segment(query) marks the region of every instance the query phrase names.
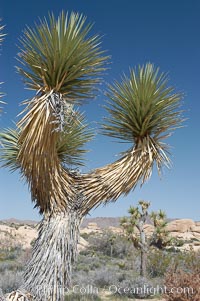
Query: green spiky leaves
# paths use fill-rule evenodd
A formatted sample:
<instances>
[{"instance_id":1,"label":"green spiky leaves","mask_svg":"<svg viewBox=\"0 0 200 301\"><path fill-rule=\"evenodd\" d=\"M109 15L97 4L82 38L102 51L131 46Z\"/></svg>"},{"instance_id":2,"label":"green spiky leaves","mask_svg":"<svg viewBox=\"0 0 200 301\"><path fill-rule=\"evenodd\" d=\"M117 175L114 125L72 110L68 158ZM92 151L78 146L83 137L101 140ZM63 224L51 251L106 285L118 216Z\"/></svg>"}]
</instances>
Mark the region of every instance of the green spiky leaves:
<instances>
[{"instance_id":1,"label":"green spiky leaves","mask_svg":"<svg viewBox=\"0 0 200 301\"><path fill-rule=\"evenodd\" d=\"M162 140L171 135L172 131L180 126L183 120L181 116L180 106L182 97L181 93L174 93L174 87L168 87L168 79L164 73L160 73L158 68L155 68L151 63L144 66L140 66L135 70L130 70L130 78L124 75L121 83L115 82L113 86L109 85L109 91L107 95L110 100L108 104L107 109L110 115L107 121L104 125L104 134L108 135L133 144L136 150L140 151L145 161L147 172L145 178L146 180L151 174L153 165L155 161L159 174L163 165L170 167L171 162L168 153L169 146Z\"/></svg>"},{"instance_id":2,"label":"green spiky leaves","mask_svg":"<svg viewBox=\"0 0 200 301\"><path fill-rule=\"evenodd\" d=\"M150 137L158 141L159 140L168 136L172 130L180 126L182 120L179 108L182 95L178 93L174 93L174 87L167 87L168 81L166 75L162 73L159 73L159 69L154 67L151 63L144 66L140 66L135 70L130 70L130 78L124 76L121 83L115 82L113 86L109 85L109 91L107 95L110 100L108 104L107 109L110 114L106 124L104 126L105 131L103 132L107 135L136 144L145 137Z\"/></svg>"},{"instance_id":3,"label":"green spiky leaves","mask_svg":"<svg viewBox=\"0 0 200 301\"><path fill-rule=\"evenodd\" d=\"M63 165L83 165L83 154L87 152L88 151L83 148L84 145L92 139L94 135L85 122L85 120L84 115L77 111L74 111L70 123L65 126L64 131L60 133L60 137L58 142L57 147L58 156Z\"/></svg>"},{"instance_id":4,"label":"green spiky leaves","mask_svg":"<svg viewBox=\"0 0 200 301\"><path fill-rule=\"evenodd\" d=\"M24 66L17 69L25 79L25 83L29 89L37 90L47 93L51 91L61 93L65 99L69 101L80 100L93 97L95 84L99 82L99 76L104 69L105 62L108 58L100 48L100 37L97 35L88 37L92 26L91 24L86 25L86 18L82 15L72 12L70 16L62 12L56 21L53 14L49 15L49 20L40 21L40 25L36 25L34 29L28 28L25 30L24 35L21 39L21 44L19 56L19 60Z\"/></svg>"},{"instance_id":5,"label":"green spiky leaves","mask_svg":"<svg viewBox=\"0 0 200 301\"><path fill-rule=\"evenodd\" d=\"M20 147L18 143L18 141L20 134L20 130L18 129L13 129L9 128L0 133L0 145L2 146L0 149L0 162L2 162L4 167L6 167L10 169L12 171L14 171L20 168L20 165L17 159L19 153Z\"/></svg>"},{"instance_id":6,"label":"green spiky leaves","mask_svg":"<svg viewBox=\"0 0 200 301\"><path fill-rule=\"evenodd\" d=\"M87 124L86 124L84 115L77 111L73 111L73 116L72 114L70 118L70 122L66 123L64 130L59 135L59 139L56 146L57 152L59 159L63 165L69 168L73 166L80 166L84 165L84 160L83 155L88 151L84 149L84 145L92 139L93 135ZM3 164L3 166L9 168L12 172L20 168L20 164L18 160L18 156L20 151L19 136L20 138L21 131L19 128L15 129L11 129L9 128L0 133L0 142L2 147L0 149L0 160Z\"/></svg>"},{"instance_id":7,"label":"green spiky leaves","mask_svg":"<svg viewBox=\"0 0 200 301\"><path fill-rule=\"evenodd\" d=\"M0 25L0 46L4 38L5 34L4 35L3 30L5 26L4 25ZM1 18L0 20L1 22Z\"/></svg>"}]
</instances>

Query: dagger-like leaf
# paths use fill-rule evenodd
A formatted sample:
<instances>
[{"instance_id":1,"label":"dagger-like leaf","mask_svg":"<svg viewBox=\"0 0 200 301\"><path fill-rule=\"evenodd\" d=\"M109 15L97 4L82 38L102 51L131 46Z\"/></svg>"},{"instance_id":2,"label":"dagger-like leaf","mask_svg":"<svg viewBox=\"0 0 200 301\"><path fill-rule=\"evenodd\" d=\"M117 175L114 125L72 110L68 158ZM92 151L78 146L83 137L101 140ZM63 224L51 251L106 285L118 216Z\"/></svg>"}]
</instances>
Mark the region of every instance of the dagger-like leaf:
<instances>
[{"instance_id":1,"label":"dagger-like leaf","mask_svg":"<svg viewBox=\"0 0 200 301\"><path fill-rule=\"evenodd\" d=\"M83 147L86 143L92 139L93 135L92 131L88 128L87 124L86 124L84 115L77 111L75 111L71 120L70 124L65 126L64 131L60 133L60 136L57 144L57 148L58 156L62 164L67 165L84 165L82 156L88 151L83 148Z\"/></svg>"},{"instance_id":2,"label":"dagger-like leaf","mask_svg":"<svg viewBox=\"0 0 200 301\"><path fill-rule=\"evenodd\" d=\"M130 78L124 75L121 82L115 82L114 85L110 85L107 95L109 99L108 104L106 108L110 116L105 121L103 128L103 133L109 136L131 143L137 148L141 148L149 154L149 161L155 160L159 171L162 165L164 164L169 166L170 161L168 157L168 145L167 145L161 141L169 136L170 136L173 130L181 126L182 121L182 112L180 109L182 94L174 92L174 88L168 85L168 80L166 74L159 72L159 68L155 68L153 65L148 63L144 66L139 66L136 70L130 69Z\"/></svg>"},{"instance_id":3,"label":"dagger-like leaf","mask_svg":"<svg viewBox=\"0 0 200 301\"><path fill-rule=\"evenodd\" d=\"M0 162L4 163L3 164L3 167L7 167L8 168L12 171L14 171L20 168L20 163L17 161L17 157L19 152L20 147L18 143L19 136L20 134L20 130L18 129L13 129L10 128L6 129L0 133L0 145L2 146L0 149Z\"/></svg>"},{"instance_id":4,"label":"dagger-like leaf","mask_svg":"<svg viewBox=\"0 0 200 301\"><path fill-rule=\"evenodd\" d=\"M64 129L61 133L56 147L58 156L60 160L63 165L68 167L72 165L77 165L81 166L84 165L84 160L83 155L88 151L83 148L85 144L92 139L93 135L87 124L86 124L84 115L77 111L73 111L73 115L70 119L70 123L66 123ZM2 162L4 167L8 167L12 172L20 168L20 164L17 159L20 150L19 139L21 132L19 128L15 129L8 128L0 133L0 142L2 147L0 149L0 162Z\"/></svg>"},{"instance_id":5,"label":"dagger-like leaf","mask_svg":"<svg viewBox=\"0 0 200 301\"><path fill-rule=\"evenodd\" d=\"M144 137L149 136L158 140L161 138L161 134L165 133L169 134L182 123L181 112L179 109L183 94L175 93L173 87L168 87L168 79L164 73L159 73L159 69L154 67L152 64L146 64L145 66L139 67L135 70L130 70L130 78L124 75L121 83L115 82L113 86L109 85L109 91L107 95L109 99L107 109L111 116L105 120L107 121L104 125L104 134L127 141L132 143L136 143Z\"/></svg>"},{"instance_id":6,"label":"dagger-like leaf","mask_svg":"<svg viewBox=\"0 0 200 301\"><path fill-rule=\"evenodd\" d=\"M18 68L18 72L25 78L25 83L29 89L38 90L44 93L48 93L53 90L55 92L61 93L64 98L68 101L76 101L93 97L95 84L99 82L101 72L105 70L105 63L108 58L100 48L100 37L97 35L93 36L89 36L92 25L86 23L86 17L73 12L69 15L62 12L56 20L53 14L49 14L49 20L45 19L33 28L27 27L21 40L19 59L23 66Z\"/></svg>"}]
</instances>

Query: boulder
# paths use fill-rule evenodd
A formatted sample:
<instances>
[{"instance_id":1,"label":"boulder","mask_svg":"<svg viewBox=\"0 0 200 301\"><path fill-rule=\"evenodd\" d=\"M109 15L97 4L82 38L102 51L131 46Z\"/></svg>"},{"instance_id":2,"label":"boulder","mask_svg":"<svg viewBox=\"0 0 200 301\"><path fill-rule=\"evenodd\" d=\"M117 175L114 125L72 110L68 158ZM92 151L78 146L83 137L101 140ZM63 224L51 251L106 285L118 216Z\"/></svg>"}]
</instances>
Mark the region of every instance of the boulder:
<instances>
[{"instance_id":1,"label":"boulder","mask_svg":"<svg viewBox=\"0 0 200 301\"><path fill-rule=\"evenodd\" d=\"M168 223L166 229L171 232L179 232L181 233L190 232L193 230L195 226L195 222L193 220L189 219L181 219L179 220L175 220Z\"/></svg>"},{"instance_id":2,"label":"boulder","mask_svg":"<svg viewBox=\"0 0 200 301\"><path fill-rule=\"evenodd\" d=\"M99 226L95 223L88 223L87 227L80 230L81 233L86 233L88 234L93 232L96 233L102 233L102 231L100 227L97 227Z\"/></svg>"},{"instance_id":3,"label":"boulder","mask_svg":"<svg viewBox=\"0 0 200 301\"><path fill-rule=\"evenodd\" d=\"M147 236L149 236L153 234L155 228L154 227L154 226L150 224L146 224L145 226L144 224L144 230Z\"/></svg>"},{"instance_id":4,"label":"boulder","mask_svg":"<svg viewBox=\"0 0 200 301\"><path fill-rule=\"evenodd\" d=\"M78 246L78 252L85 250L89 244L84 238L80 237L78 244L77 248Z\"/></svg>"},{"instance_id":5,"label":"boulder","mask_svg":"<svg viewBox=\"0 0 200 301\"><path fill-rule=\"evenodd\" d=\"M99 231L100 229L100 227L98 227L97 223L90 222L90 224L89 222L87 228L90 229Z\"/></svg>"},{"instance_id":6,"label":"boulder","mask_svg":"<svg viewBox=\"0 0 200 301\"><path fill-rule=\"evenodd\" d=\"M200 234L200 222L195 222L195 224L192 228L191 230L194 232L196 232Z\"/></svg>"},{"instance_id":7,"label":"boulder","mask_svg":"<svg viewBox=\"0 0 200 301\"><path fill-rule=\"evenodd\" d=\"M124 232L122 228L115 227L111 226L109 226L108 229L110 231L117 234L123 234L123 232Z\"/></svg>"}]
</instances>

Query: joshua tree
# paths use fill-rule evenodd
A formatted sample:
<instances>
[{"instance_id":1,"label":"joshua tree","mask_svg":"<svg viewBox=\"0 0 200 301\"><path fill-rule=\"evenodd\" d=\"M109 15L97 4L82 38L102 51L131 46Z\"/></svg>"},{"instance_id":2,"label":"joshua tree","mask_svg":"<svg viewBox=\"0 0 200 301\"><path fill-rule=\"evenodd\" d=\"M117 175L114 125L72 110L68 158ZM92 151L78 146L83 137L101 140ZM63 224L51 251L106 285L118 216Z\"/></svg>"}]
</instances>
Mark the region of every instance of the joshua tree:
<instances>
[{"instance_id":1,"label":"joshua tree","mask_svg":"<svg viewBox=\"0 0 200 301\"><path fill-rule=\"evenodd\" d=\"M147 256L150 246L153 246L157 248L162 249L168 245L169 245L171 240L169 236L169 232L166 229L167 222L166 221L166 215L163 211L159 210L159 212L153 212L152 211L150 215L148 211L150 204L150 202L140 201L139 202L137 207L130 207L128 211L131 217L123 217L120 223L129 239L131 240L135 248L140 250L141 257L140 266L140 276L144 277L146 276L146 272ZM147 218L153 221L154 227L154 231L151 237L147 237L144 228L148 221ZM136 228L138 231L138 233L135 232Z\"/></svg>"},{"instance_id":2,"label":"joshua tree","mask_svg":"<svg viewBox=\"0 0 200 301\"><path fill-rule=\"evenodd\" d=\"M113 234L113 236L112 234L109 240L110 248L110 257L113 257L113 246L116 239L116 235Z\"/></svg>"},{"instance_id":3,"label":"joshua tree","mask_svg":"<svg viewBox=\"0 0 200 301\"><path fill-rule=\"evenodd\" d=\"M22 118L17 125L16 129L7 129L0 134L3 145L1 152L1 159L5 165L13 170L19 169L21 173L28 183L33 201L43 216L43 220L40 225L38 237L33 248L33 255L25 270L24 277L24 288L39 301L57 301L64 300L64 288L70 284L72 265L76 257L79 234L79 228L82 218L93 208L101 204L116 200L120 195L129 193L138 183L143 183L150 177L155 162L160 173L162 165L169 166L170 162L167 152L167 146L161 141L169 136L171 131L179 126L181 122L179 107L182 95L175 93L173 88L168 86L167 77L151 64L130 70L130 77L124 76L120 83L116 82L108 87L107 96L109 100L107 107L110 117L104 121L103 134L133 143L131 147L120 159L113 163L84 174L78 172L71 169L72 164L83 163L79 160L84 151L83 146L92 136L91 131L85 125L83 115L77 111L74 106L79 105L86 99L94 97L94 88L100 80L99 76L105 69L108 58L100 48L100 36L88 36L92 25L85 25L86 18L81 15L73 13L69 16L61 13L57 20L51 15L33 29L27 27L21 40L19 60L22 64L18 69L19 73L23 76L27 87L37 93L33 98L25 102L26 106Z\"/></svg>"},{"instance_id":4,"label":"joshua tree","mask_svg":"<svg viewBox=\"0 0 200 301\"><path fill-rule=\"evenodd\" d=\"M129 210L128 211L130 215L130 219L125 217L121 219L121 225L125 231L128 236L128 237L132 242L135 248L140 249L141 258L140 263L140 276L145 277L146 275L146 264L147 260L148 244L146 236L144 229L146 222L148 214L148 209L150 205L150 202L140 201L139 202L141 209L141 211L138 205L136 208L131 206ZM139 235L135 232L135 228L137 228Z\"/></svg>"},{"instance_id":5,"label":"joshua tree","mask_svg":"<svg viewBox=\"0 0 200 301\"><path fill-rule=\"evenodd\" d=\"M166 227L167 225L166 214L164 211L160 210L157 212L151 212L150 217L153 222L154 227L155 229L151 238L150 245L153 246L154 246L159 249L163 249L171 244L172 240L172 237L170 236L170 232L168 231Z\"/></svg>"}]
</instances>

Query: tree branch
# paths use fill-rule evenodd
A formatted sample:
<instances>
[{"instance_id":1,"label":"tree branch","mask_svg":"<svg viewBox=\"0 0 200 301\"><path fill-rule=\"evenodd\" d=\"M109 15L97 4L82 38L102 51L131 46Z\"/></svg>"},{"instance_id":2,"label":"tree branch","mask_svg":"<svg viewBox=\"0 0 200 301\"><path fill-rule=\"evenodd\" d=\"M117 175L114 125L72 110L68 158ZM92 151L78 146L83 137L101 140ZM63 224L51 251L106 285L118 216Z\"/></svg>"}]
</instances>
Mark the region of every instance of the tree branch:
<instances>
[{"instance_id":1,"label":"tree branch","mask_svg":"<svg viewBox=\"0 0 200 301\"><path fill-rule=\"evenodd\" d=\"M116 201L122 194L127 195L141 180L141 185L150 177L153 165L153 158L150 160L148 152L141 147L136 146L129 150L122 158L111 164L109 164L101 168L98 168L91 172L87 174L82 175L79 179L79 186L81 191L85 197L85 201L83 207L84 214L86 213L91 209L96 206L102 203L106 203L110 201Z\"/></svg>"}]
</instances>

